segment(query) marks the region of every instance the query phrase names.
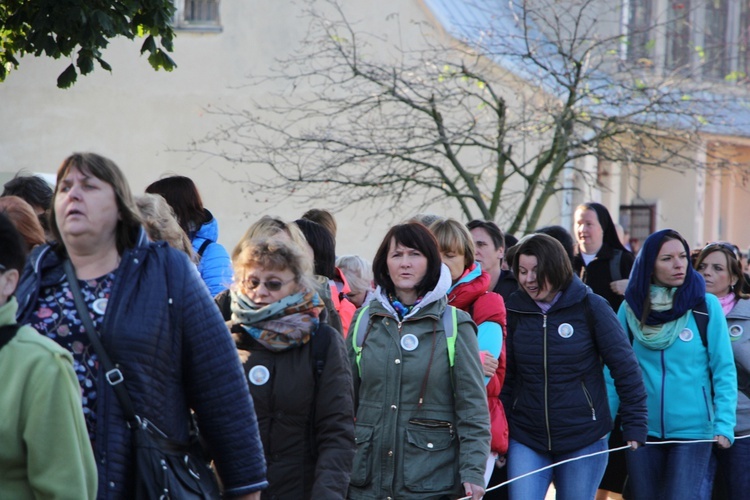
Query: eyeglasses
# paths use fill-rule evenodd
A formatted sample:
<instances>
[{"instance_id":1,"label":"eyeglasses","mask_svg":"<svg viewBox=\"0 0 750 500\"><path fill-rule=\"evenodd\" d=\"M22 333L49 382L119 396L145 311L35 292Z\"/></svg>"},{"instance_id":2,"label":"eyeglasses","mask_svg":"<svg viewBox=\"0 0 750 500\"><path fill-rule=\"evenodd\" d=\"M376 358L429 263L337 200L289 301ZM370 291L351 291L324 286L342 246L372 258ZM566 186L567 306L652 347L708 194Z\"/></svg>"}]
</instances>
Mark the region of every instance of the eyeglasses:
<instances>
[{"instance_id":1,"label":"eyeglasses","mask_svg":"<svg viewBox=\"0 0 750 500\"><path fill-rule=\"evenodd\" d=\"M265 287L267 291L272 292L276 292L280 290L283 286L295 280L293 278L287 281L275 280L262 281L255 278L246 278L242 280L242 285L251 290L257 289L261 284Z\"/></svg>"},{"instance_id":2,"label":"eyeglasses","mask_svg":"<svg viewBox=\"0 0 750 500\"><path fill-rule=\"evenodd\" d=\"M724 249L730 252L738 259L740 258L739 252L738 248L734 245L730 243L726 242L713 242L705 246L702 251L703 252L714 250Z\"/></svg>"}]
</instances>

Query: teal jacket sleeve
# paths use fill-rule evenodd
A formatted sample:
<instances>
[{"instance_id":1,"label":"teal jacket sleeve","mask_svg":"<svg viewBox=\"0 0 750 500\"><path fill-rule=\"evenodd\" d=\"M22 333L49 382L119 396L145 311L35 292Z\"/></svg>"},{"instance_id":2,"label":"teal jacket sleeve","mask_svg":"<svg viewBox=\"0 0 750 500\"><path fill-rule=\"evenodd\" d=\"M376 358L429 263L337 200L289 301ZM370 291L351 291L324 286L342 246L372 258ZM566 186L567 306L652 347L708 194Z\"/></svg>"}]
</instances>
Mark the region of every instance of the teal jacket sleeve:
<instances>
[{"instance_id":1,"label":"teal jacket sleeve","mask_svg":"<svg viewBox=\"0 0 750 500\"><path fill-rule=\"evenodd\" d=\"M495 358L499 358L502 349L503 333L501 325L495 322L487 321L477 325L478 332L477 339L478 341L479 351L487 351ZM484 382L486 386L489 382L491 377L484 376Z\"/></svg>"}]
</instances>

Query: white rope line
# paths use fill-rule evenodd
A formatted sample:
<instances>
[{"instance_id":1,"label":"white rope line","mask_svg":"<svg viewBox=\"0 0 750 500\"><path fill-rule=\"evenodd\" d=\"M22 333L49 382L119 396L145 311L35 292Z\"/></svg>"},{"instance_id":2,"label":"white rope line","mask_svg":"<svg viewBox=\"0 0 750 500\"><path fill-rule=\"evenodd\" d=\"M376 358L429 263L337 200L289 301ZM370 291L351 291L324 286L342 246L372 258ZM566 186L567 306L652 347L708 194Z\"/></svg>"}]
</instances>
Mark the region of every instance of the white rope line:
<instances>
[{"instance_id":1,"label":"white rope line","mask_svg":"<svg viewBox=\"0 0 750 500\"><path fill-rule=\"evenodd\" d=\"M513 482L537 473L571 462L599 455L611 453L622 450L630 449L630 445L625 445L620 447L596 452L571 458L551 464L510 479L504 482L489 488L485 490L485 493L489 492L508 485ZM691 441L680 440L648 442L644 444L648 445L687 444L694 443L716 443L717 439L706 439L704 440L689 440ZM746 436L736 437L735 440L750 438L750 434ZM457 500L471 500L471 496L465 496Z\"/></svg>"}]
</instances>

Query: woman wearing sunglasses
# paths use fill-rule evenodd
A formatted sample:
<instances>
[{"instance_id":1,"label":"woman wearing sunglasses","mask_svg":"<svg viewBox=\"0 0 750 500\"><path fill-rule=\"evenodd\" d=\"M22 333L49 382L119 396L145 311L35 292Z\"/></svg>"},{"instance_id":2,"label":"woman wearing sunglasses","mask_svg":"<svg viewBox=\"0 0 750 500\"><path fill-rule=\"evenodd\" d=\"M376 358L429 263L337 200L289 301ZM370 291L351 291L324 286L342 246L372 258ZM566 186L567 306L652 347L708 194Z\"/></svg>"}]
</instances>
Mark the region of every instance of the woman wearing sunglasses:
<instances>
[{"instance_id":1,"label":"woman wearing sunglasses","mask_svg":"<svg viewBox=\"0 0 750 500\"><path fill-rule=\"evenodd\" d=\"M317 498L345 498L354 451L352 380L342 335L319 319L325 305L315 291L308 260L296 244L278 239L241 240L234 255L234 270L237 281L231 291L231 328L247 378L254 402L267 464L269 485L262 498L296 499Z\"/></svg>"},{"instance_id":2,"label":"woman wearing sunglasses","mask_svg":"<svg viewBox=\"0 0 750 500\"><path fill-rule=\"evenodd\" d=\"M648 419L648 440L646 446L626 455L633 498L695 498L708 469L713 439L722 448L728 448L734 439L735 414L737 399L737 381L727 325L721 305L715 295L707 294L704 280L689 264L690 250L683 237L676 231L668 229L656 232L647 238L635 262L618 317L633 339L633 349L640 364L647 393ZM699 325L707 314L705 347Z\"/></svg>"},{"instance_id":3,"label":"woman wearing sunglasses","mask_svg":"<svg viewBox=\"0 0 750 500\"><path fill-rule=\"evenodd\" d=\"M737 257L734 246L726 243L712 243L705 247L700 253L696 262L696 269L704 277L707 292L713 294L718 298L727 322L738 378L738 384L735 437L748 437L748 439L737 439L729 449L717 448L712 456L707 483L709 486L716 470L717 491L723 491L725 498L740 498L750 490L750 471L747 466L750 459L750 391L750 297L742 292L745 282L741 264Z\"/></svg>"}]
</instances>

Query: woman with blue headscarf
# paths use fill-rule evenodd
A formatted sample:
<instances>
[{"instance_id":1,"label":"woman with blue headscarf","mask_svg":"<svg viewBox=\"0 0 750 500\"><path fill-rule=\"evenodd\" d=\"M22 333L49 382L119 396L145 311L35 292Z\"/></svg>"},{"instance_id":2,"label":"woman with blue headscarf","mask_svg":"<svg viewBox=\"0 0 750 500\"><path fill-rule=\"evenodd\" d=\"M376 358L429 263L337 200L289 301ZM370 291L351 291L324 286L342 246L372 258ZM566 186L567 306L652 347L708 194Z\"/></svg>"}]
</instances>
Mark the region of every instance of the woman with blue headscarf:
<instances>
[{"instance_id":1,"label":"woman with blue headscarf","mask_svg":"<svg viewBox=\"0 0 750 500\"><path fill-rule=\"evenodd\" d=\"M688 245L678 232L668 229L653 233L645 242L635 262L618 316L622 324L633 340L633 346L643 374L647 395L649 429L647 445L627 454L627 461L633 498L696 498L707 469L713 441L721 448L728 448L734 440L735 412L737 396L736 374L726 321L717 297L706 293L704 279L690 266ZM707 322L695 318L707 312ZM701 333L698 323L705 323L705 334Z\"/></svg>"}]
</instances>

